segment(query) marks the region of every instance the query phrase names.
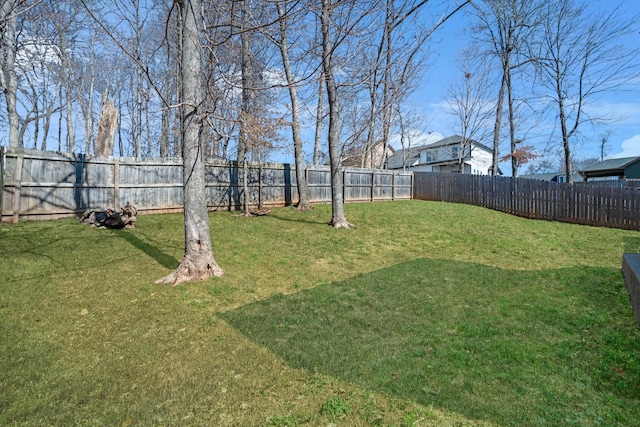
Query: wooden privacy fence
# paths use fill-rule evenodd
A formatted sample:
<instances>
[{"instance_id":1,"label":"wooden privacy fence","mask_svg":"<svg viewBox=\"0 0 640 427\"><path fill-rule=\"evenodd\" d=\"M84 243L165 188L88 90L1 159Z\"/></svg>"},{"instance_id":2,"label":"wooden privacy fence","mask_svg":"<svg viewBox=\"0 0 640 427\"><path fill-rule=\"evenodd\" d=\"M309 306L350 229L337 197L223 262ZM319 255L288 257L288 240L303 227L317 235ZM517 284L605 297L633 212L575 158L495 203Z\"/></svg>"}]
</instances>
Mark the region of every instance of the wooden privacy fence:
<instances>
[{"instance_id":1,"label":"wooden privacy fence","mask_svg":"<svg viewBox=\"0 0 640 427\"><path fill-rule=\"evenodd\" d=\"M104 158L91 158L80 155L64 155L33 150L6 151L0 146L0 215L3 222L16 222L20 219L30 220L59 218L78 215L87 210L101 210L123 206L128 201L136 205L140 213L178 212L183 209L182 159L136 161L132 159ZM343 197L346 202L404 199L412 198L412 173L365 169L343 169L344 184ZM253 206L260 205L269 207L290 205L298 201L295 167L287 164L251 164L247 170L249 203ZM243 170L234 162L207 160L205 164L207 202L210 209L240 209L243 198ZM311 202L322 203L331 201L330 171L328 167L308 166L305 171L309 185Z\"/></svg>"},{"instance_id":2,"label":"wooden privacy fence","mask_svg":"<svg viewBox=\"0 0 640 427\"><path fill-rule=\"evenodd\" d=\"M640 230L640 188L601 186L593 184L572 184L551 182L531 179L460 174L420 172L414 174L414 199L433 200L477 205L523 217L607 227Z\"/></svg>"}]
</instances>

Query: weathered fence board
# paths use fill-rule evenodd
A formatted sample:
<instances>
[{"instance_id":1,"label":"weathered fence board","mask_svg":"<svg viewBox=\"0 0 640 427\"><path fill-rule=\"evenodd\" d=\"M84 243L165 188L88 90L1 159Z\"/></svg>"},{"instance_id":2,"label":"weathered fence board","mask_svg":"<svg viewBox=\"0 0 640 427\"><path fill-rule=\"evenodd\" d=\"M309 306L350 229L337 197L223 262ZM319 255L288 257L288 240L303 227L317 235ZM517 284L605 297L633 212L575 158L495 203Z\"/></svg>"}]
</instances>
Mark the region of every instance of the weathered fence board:
<instances>
[{"instance_id":1,"label":"weathered fence board","mask_svg":"<svg viewBox=\"0 0 640 427\"><path fill-rule=\"evenodd\" d=\"M181 159L139 161L123 158L88 158L81 155L64 155L32 150L6 151L2 149L3 159L0 177L1 188L0 213L3 222L17 222L20 218L29 220L54 218L77 215L87 210L102 210L106 208L117 208L129 201L136 205L140 213L180 211L183 203L183 172ZM345 169L343 173L345 202L403 199L411 199L413 173L363 169ZM287 164L250 164L247 173L249 205L262 205L267 207L291 205L298 201L295 168ZM242 206L244 170L234 162L207 160L205 164L205 175L207 202L210 209L238 209ZM331 200L331 183L329 167L308 166L305 172L309 183L311 202L323 203Z\"/></svg>"},{"instance_id":2,"label":"weathered fence board","mask_svg":"<svg viewBox=\"0 0 640 427\"><path fill-rule=\"evenodd\" d=\"M628 186L623 187L580 184L578 185L520 178L420 172L414 175L414 199L445 201L478 205L522 217L608 227L640 230L640 189Z\"/></svg>"}]
</instances>

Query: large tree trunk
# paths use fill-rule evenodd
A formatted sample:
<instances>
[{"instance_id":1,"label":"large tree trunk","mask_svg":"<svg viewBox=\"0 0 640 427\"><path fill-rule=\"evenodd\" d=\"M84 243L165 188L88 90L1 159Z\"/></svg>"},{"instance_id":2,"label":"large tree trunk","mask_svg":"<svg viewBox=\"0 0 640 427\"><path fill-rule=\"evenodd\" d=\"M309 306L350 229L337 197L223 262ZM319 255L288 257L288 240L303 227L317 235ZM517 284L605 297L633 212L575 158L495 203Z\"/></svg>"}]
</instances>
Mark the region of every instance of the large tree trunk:
<instances>
[{"instance_id":1,"label":"large tree trunk","mask_svg":"<svg viewBox=\"0 0 640 427\"><path fill-rule=\"evenodd\" d=\"M211 276L221 276L225 273L218 265L213 255L205 190L205 175L202 153L202 144L199 136L202 119L198 111L201 101L202 92L201 71L201 43L200 34L202 26L202 14L200 0L180 0L179 4L182 22L182 36L183 36L181 77L182 91L182 116L184 211L185 249L184 257L175 272L157 281L157 283L171 283L175 286L183 282L203 280Z\"/></svg>"},{"instance_id":2,"label":"large tree trunk","mask_svg":"<svg viewBox=\"0 0 640 427\"><path fill-rule=\"evenodd\" d=\"M136 69L136 118L137 126L134 141L135 153L135 157L138 162L141 158L142 142L141 144L142 124L142 89L143 70L141 66L137 66ZM136 35L135 44L135 50L136 60L141 64L141 38L140 5L138 0L134 0L135 16L135 31ZM199 8L196 13L200 13Z\"/></svg>"},{"instance_id":3,"label":"large tree trunk","mask_svg":"<svg viewBox=\"0 0 640 427\"><path fill-rule=\"evenodd\" d=\"M324 71L322 71L320 78L320 83L318 87L318 99L316 113L316 125L315 130L314 145L313 164L318 166L320 162L321 146L321 142L322 132L324 117L324 92L325 82Z\"/></svg>"},{"instance_id":4,"label":"large tree trunk","mask_svg":"<svg viewBox=\"0 0 640 427\"><path fill-rule=\"evenodd\" d=\"M561 126L561 130L563 145L565 173L565 178L567 183L573 183L573 174L571 162L571 149L569 140L571 135L567 128L567 120L565 112L564 104L559 83L558 86L558 90L557 94L558 98L559 114L559 121Z\"/></svg>"},{"instance_id":5,"label":"large tree trunk","mask_svg":"<svg viewBox=\"0 0 640 427\"><path fill-rule=\"evenodd\" d=\"M18 5L17 0L4 0L0 10L0 19L3 23L3 42L0 46L0 83L4 92L9 124L9 147L13 149L21 148L21 142L19 138L19 117L17 111L17 87L18 81L15 69L16 45L15 40L17 13L16 9Z\"/></svg>"},{"instance_id":6,"label":"large tree trunk","mask_svg":"<svg viewBox=\"0 0 640 427\"><path fill-rule=\"evenodd\" d=\"M514 155L517 151L517 141L515 135L515 109L513 97L513 90L511 80L511 72L509 67L506 84L508 104L509 119L510 141L510 148L512 168L512 177L517 177L519 165L519 161L518 156Z\"/></svg>"},{"instance_id":7,"label":"large tree trunk","mask_svg":"<svg viewBox=\"0 0 640 427\"><path fill-rule=\"evenodd\" d=\"M329 124L328 137L331 177L332 207L332 218L329 225L336 228L348 228L351 226L344 215L343 198L343 179L341 171L341 164L339 152L339 111L337 87L334 77L333 62L333 45L331 37L331 23L332 5L330 0L322 0L322 13L321 17L322 23L323 55L323 66L327 92L329 111Z\"/></svg>"},{"instance_id":8,"label":"large tree trunk","mask_svg":"<svg viewBox=\"0 0 640 427\"><path fill-rule=\"evenodd\" d=\"M280 31L280 49L291 101L291 107L292 121L291 125L294 148L296 175L296 181L298 190L299 200L297 208L302 211L307 211L312 209L310 202L309 191L305 175L303 146L300 125L298 96L289 57L287 35L287 23L284 8L279 0L276 4L279 19Z\"/></svg>"},{"instance_id":9,"label":"large tree trunk","mask_svg":"<svg viewBox=\"0 0 640 427\"><path fill-rule=\"evenodd\" d=\"M383 150L379 168L384 169L387 159L387 153L391 128L392 112L391 75L392 33L392 19L395 14L393 1L388 0L387 3L385 25L385 60L383 103L382 119L383 131ZM371 152L372 163L371 167L374 168L373 159L375 153Z\"/></svg>"},{"instance_id":10,"label":"large tree trunk","mask_svg":"<svg viewBox=\"0 0 640 427\"><path fill-rule=\"evenodd\" d=\"M242 102L240 116L240 123L237 160L239 167L242 163L243 177L242 186L243 190L242 205L243 214L250 217L249 204L248 173L247 159L249 150L248 131L248 117L250 113L251 92L250 85L252 81L251 70L251 41L247 29L248 14L246 1L241 1L242 22L241 31L241 71L242 93Z\"/></svg>"},{"instance_id":11,"label":"large tree trunk","mask_svg":"<svg viewBox=\"0 0 640 427\"><path fill-rule=\"evenodd\" d=\"M496 112L493 136L493 144L492 167L491 174L496 177L499 173L499 148L503 107L504 96L506 85L506 73L503 69L503 75L496 105Z\"/></svg>"}]
</instances>

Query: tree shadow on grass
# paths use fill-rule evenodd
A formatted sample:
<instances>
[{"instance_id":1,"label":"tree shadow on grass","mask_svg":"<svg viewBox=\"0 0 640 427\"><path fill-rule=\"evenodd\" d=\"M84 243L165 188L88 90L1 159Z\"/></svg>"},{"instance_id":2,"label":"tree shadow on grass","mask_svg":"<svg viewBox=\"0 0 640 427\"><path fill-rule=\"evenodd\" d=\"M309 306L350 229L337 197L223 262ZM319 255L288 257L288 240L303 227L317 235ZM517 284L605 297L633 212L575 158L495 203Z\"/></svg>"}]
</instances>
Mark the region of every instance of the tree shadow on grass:
<instances>
[{"instance_id":1,"label":"tree shadow on grass","mask_svg":"<svg viewBox=\"0 0 640 427\"><path fill-rule=\"evenodd\" d=\"M299 218L293 218L285 216L279 215L275 212L271 211L268 216L281 221L292 222L303 224L318 225L318 224L323 225L327 225L328 221L319 220L315 217L311 217L310 215L303 216ZM291 207L290 209L296 209Z\"/></svg>"},{"instance_id":2,"label":"tree shadow on grass","mask_svg":"<svg viewBox=\"0 0 640 427\"><path fill-rule=\"evenodd\" d=\"M293 367L316 371L362 385L366 388L460 413L471 419L485 420L502 425L588 425L598 422L606 425L634 423L640 415L640 338L619 271L611 268L570 268L542 271L505 270L469 263L422 258L288 296L279 295L219 315L253 341L271 349Z\"/></svg>"},{"instance_id":3,"label":"tree shadow on grass","mask_svg":"<svg viewBox=\"0 0 640 427\"><path fill-rule=\"evenodd\" d=\"M128 230L110 230L119 237L128 242L137 249L143 252L158 262L159 264L168 269L176 269L180 263L177 259L166 253L157 247L141 239L132 232Z\"/></svg>"}]
</instances>

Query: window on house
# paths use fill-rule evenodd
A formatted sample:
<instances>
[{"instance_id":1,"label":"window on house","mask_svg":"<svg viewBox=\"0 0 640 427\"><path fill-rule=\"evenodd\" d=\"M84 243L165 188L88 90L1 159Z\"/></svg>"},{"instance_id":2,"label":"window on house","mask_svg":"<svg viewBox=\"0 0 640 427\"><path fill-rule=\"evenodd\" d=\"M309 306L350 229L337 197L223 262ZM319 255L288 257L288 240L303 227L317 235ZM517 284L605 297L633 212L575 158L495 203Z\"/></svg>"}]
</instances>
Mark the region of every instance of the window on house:
<instances>
[{"instance_id":1,"label":"window on house","mask_svg":"<svg viewBox=\"0 0 640 427\"><path fill-rule=\"evenodd\" d=\"M428 162L432 162L436 161L436 157L434 152L432 151L426 151L425 154L425 161Z\"/></svg>"},{"instance_id":2,"label":"window on house","mask_svg":"<svg viewBox=\"0 0 640 427\"><path fill-rule=\"evenodd\" d=\"M459 147L457 146L453 146L451 149L451 155L452 159L458 159Z\"/></svg>"}]
</instances>

